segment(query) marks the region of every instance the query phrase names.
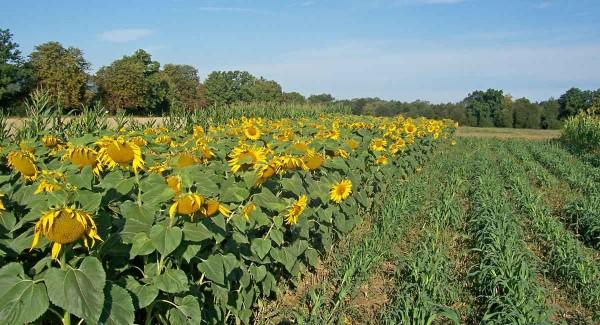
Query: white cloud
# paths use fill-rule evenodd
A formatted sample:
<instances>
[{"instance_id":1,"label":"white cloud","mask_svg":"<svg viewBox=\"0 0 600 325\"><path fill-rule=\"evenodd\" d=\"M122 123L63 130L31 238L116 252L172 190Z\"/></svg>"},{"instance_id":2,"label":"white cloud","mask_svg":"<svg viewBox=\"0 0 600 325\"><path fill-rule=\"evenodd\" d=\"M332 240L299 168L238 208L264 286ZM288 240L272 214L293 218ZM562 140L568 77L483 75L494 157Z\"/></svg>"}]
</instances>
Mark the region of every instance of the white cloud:
<instances>
[{"instance_id":1,"label":"white cloud","mask_svg":"<svg viewBox=\"0 0 600 325\"><path fill-rule=\"evenodd\" d=\"M152 29L138 28L130 28L126 29L118 29L102 32L99 36L102 40L120 43L134 41L140 39L149 35L153 33Z\"/></svg>"},{"instance_id":2,"label":"white cloud","mask_svg":"<svg viewBox=\"0 0 600 325\"><path fill-rule=\"evenodd\" d=\"M331 92L334 96L342 98L377 96L382 98L408 100L423 99L435 102L460 100L468 93L476 89L498 88L503 89L517 97L524 96L534 99L542 99L558 95L572 85L587 88L600 83L600 78L595 71L600 71L600 45L538 46L446 47L431 45L426 48L417 49L412 46L400 47L390 47L387 43L349 42L326 48L299 51L271 59L265 63L240 65L234 68L246 70L281 82L285 89L300 91L307 94L324 92Z\"/></svg>"}]
</instances>

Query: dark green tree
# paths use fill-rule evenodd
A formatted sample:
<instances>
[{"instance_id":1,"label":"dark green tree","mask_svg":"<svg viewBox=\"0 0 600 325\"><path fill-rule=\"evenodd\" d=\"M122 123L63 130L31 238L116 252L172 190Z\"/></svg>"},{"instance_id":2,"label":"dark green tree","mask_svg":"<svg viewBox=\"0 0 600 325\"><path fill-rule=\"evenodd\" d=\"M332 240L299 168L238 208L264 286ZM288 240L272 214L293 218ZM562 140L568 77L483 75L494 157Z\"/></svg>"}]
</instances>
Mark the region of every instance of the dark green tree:
<instances>
[{"instance_id":1,"label":"dark green tree","mask_svg":"<svg viewBox=\"0 0 600 325\"><path fill-rule=\"evenodd\" d=\"M514 128L527 128L536 129L540 128L541 123L542 111L542 107L534 103L531 103L528 99L524 98L520 98L514 102L513 106L514 112Z\"/></svg>"},{"instance_id":2,"label":"dark green tree","mask_svg":"<svg viewBox=\"0 0 600 325\"><path fill-rule=\"evenodd\" d=\"M210 73L204 83L204 90L206 99L208 105L228 105L237 102L249 102L253 100L253 86L256 78L248 72L244 71L215 71Z\"/></svg>"},{"instance_id":3,"label":"dark green tree","mask_svg":"<svg viewBox=\"0 0 600 325\"><path fill-rule=\"evenodd\" d=\"M501 90L489 89L486 91L476 91L468 95L468 97L464 99L466 114L470 126L491 127L496 125L499 120L504 120L503 115L501 112L505 103L504 95Z\"/></svg>"},{"instance_id":4,"label":"dark green tree","mask_svg":"<svg viewBox=\"0 0 600 325\"><path fill-rule=\"evenodd\" d=\"M330 103L334 101L336 99L330 94L324 93L322 94L312 95L307 98L307 101L310 103Z\"/></svg>"},{"instance_id":5,"label":"dark green tree","mask_svg":"<svg viewBox=\"0 0 600 325\"><path fill-rule=\"evenodd\" d=\"M558 100L551 98L550 100L544 101L539 104L542 108L541 127L545 129L559 129L562 124L558 117L559 117L560 107Z\"/></svg>"},{"instance_id":6,"label":"dark green tree","mask_svg":"<svg viewBox=\"0 0 600 325\"><path fill-rule=\"evenodd\" d=\"M189 65L167 64L163 68L161 72L163 79L168 83L168 90L167 101L168 99L170 109L174 109L181 108L187 110L195 110L203 107L204 102L201 94L202 90L200 80L197 69Z\"/></svg>"},{"instance_id":7,"label":"dark green tree","mask_svg":"<svg viewBox=\"0 0 600 325\"><path fill-rule=\"evenodd\" d=\"M36 46L30 56L30 63L32 67L37 86L47 89L54 99L60 104L68 108L78 108L85 103L87 84L89 78L86 72L89 69L90 65L85 59L81 50L73 47L65 48L58 42L49 42Z\"/></svg>"},{"instance_id":8,"label":"dark green tree","mask_svg":"<svg viewBox=\"0 0 600 325\"><path fill-rule=\"evenodd\" d=\"M283 95L283 102L288 103L304 103L306 102L306 98L301 94L298 92L284 92Z\"/></svg>"},{"instance_id":9,"label":"dark green tree","mask_svg":"<svg viewBox=\"0 0 600 325\"><path fill-rule=\"evenodd\" d=\"M265 79L261 77L260 79L256 79L251 87L251 95L253 101L264 102L283 102L283 94L281 86L275 81Z\"/></svg>"},{"instance_id":10,"label":"dark green tree","mask_svg":"<svg viewBox=\"0 0 600 325\"><path fill-rule=\"evenodd\" d=\"M560 119L575 115L581 111L591 107L593 99L594 93L588 90L584 91L578 88L572 88L567 90L565 94L561 95L558 101L560 105L559 116Z\"/></svg>"},{"instance_id":11,"label":"dark green tree","mask_svg":"<svg viewBox=\"0 0 600 325\"><path fill-rule=\"evenodd\" d=\"M99 88L99 92L103 101L109 108L113 112L124 109L129 110L144 110L154 113L158 113L165 109L169 87L167 82L159 72L160 64L156 61L152 61L150 54L140 49L135 52L132 56L125 56L98 70L95 77L96 84Z\"/></svg>"},{"instance_id":12,"label":"dark green tree","mask_svg":"<svg viewBox=\"0 0 600 325\"><path fill-rule=\"evenodd\" d=\"M23 59L17 43L12 41L13 36L8 29L0 29L0 107L8 107L13 106L18 99L26 94L31 82L31 71Z\"/></svg>"}]
</instances>

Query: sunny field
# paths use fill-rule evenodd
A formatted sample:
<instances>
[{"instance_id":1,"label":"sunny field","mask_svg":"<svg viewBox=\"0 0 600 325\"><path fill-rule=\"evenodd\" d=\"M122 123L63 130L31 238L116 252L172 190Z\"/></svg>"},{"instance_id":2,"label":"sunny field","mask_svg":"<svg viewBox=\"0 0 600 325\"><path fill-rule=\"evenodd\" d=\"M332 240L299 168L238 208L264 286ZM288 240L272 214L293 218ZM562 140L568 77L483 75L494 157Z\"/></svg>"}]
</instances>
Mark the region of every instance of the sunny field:
<instances>
[{"instance_id":1,"label":"sunny field","mask_svg":"<svg viewBox=\"0 0 600 325\"><path fill-rule=\"evenodd\" d=\"M302 109L295 119L234 118L222 123L195 124L192 116L169 117L166 125L180 123L178 127L143 126L136 122L113 129L90 111L65 124L59 122L62 117L42 112L23 121L23 128L4 133L0 182L1 199L0 252L0 323L127 324L207 324L269 322L275 318L264 316L265 307L282 299L287 287L299 287L323 266L322 259L347 242L349 232L380 229L382 236L395 228L395 223L382 227L372 222L375 215L390 210L380 201L423 167L436 151L453 144L454 121L395 118L372 118L333 114L309 119L313 111ZM330 310L332 320L340 319L345 307L339 304ZM364 271L362 261L357 270Z\"/></svg>"}]
</instances>

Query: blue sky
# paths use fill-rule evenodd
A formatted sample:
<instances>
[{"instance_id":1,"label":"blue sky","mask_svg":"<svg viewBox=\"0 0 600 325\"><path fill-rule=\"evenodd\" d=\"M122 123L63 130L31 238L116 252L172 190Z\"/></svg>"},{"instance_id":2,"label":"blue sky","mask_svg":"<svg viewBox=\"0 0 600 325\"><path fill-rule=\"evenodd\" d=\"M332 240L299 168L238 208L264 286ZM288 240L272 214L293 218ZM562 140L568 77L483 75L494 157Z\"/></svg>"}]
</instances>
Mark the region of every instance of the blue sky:
<instances>
[{"instance_id":1,"label":"blue sky","mask_svg":"<svg viewBox=\"0 0 600 325\"><path fill-rule=\"evenodd\" d=\"M161 63L183 63L195 66L203 79L210 71L239 69L280 82L285 90L310 94L328 92L339 98L365 97L369 96L410 101L420 99L436 102L457 101L475 89L500 88L516 97L525 96L535 100L558 96L571 86L593 89L600 87L600 0L435 0L309 1L176 0L166 1L51 1L21 0L4 3L0 12L0 28L9 28L25 54L29 54L35 45L52 40L80 48L92 65L92 71L140 48L146 49Z\"/></svg>"}]
</instances>

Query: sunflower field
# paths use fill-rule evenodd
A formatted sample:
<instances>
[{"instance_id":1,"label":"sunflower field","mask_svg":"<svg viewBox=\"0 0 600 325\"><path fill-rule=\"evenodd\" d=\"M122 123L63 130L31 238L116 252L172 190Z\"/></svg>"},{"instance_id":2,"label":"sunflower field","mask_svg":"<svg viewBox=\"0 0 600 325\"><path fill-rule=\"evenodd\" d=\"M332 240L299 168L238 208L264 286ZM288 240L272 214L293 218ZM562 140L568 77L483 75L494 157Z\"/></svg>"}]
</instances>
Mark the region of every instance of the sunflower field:
<instances>
[{"instance_id":1,"label":"sunflower field","mask_svg":"<svg viewBox=\"0 0 600 325\"><path fill-rule=\"evenodd\" d=\"M38 323L89 324L188 324L251 323L257 300L277 296L280 281L295 283L318 265L321 254L362 221L362 215L372 207L374 195L422 166L438 144L452 141L456 125L451 121L402 118L373 118L334 114L317 118L273 119L236 117L223 124L197 125L192 128L103 129L81 136L48 133L14 142L4 141L0 153L0 324Z\"/></svg>"}]
</instances>

